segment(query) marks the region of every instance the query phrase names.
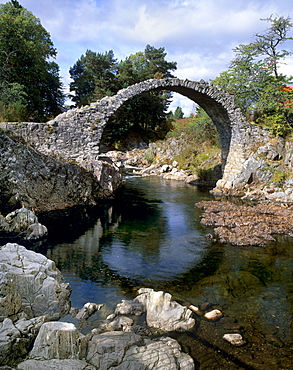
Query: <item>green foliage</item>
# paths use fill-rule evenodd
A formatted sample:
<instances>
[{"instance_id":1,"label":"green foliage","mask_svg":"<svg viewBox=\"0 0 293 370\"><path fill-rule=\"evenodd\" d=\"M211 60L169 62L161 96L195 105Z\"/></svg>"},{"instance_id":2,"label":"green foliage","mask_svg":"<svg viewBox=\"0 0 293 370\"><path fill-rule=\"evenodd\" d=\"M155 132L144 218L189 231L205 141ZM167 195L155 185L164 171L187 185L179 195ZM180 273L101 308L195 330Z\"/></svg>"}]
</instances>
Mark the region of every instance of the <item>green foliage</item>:
<instances>
[{"instance_id":1,"label":"green foliage","mask_svg":"<svg viewBox=\"0 0 293 370\"><path fill-rule=\"evenodd\" d=\"M279 170L275 170L277 171L274 171L273 175L272 180L273 183L282 184L287 178L287 174L283 171Z\"/></svg>"},{"instance_id":2,"label":"green foliage","mask_svg":"<svg viewBox=\"0 0 293 370\"><path fill-rule=\"evenodd\" d=\"M5 84L3 83L0 87L0 120L4 122L15 121L20 121L24 120L27 114L26 109L26 94L23 87L17 83Z\"/></svg>"},{"instance_id":3,"label":"green foliage","mask_svg":"<svg viewBox=\"0 0 293 370\"><path fill-rule=\"evenodd\" d=\"M202 108L197 108L195 116L188 118L178 120L173 123L174 127L168 134L167 137L178 137L180 136L184 138L187 144L183 150L176 156L174 158L178 163L178 167L185 170L190 170L191 173L197 173L200 178L204 181L211 181L208 178L213 171L214 166L220 163L219 156L220 151L219 140L217 131L212 121Z\"/></svg>"},{"instance_id":4,"label":"green foliage","mask_svg":"<svg viewBox=\"0 0 293 370\"><path fill-rule=\"evenodd\" d=\"M152 164L153 163L155 159L155 155L151 148L149 148L145 151L144 156L145 160L150 164Z\"/></svg>"},{"instance_id":5,"label":"green foliage","mask_svg":"<svg viewBox=\"0 0 293 370\"><path fill-rule=\"evenodd\" d=\"M70 85L70 91L74 91L74 95L70 95L70 96L77 106L87 105L94 101L98 100L105 96L110 96L116 93L119 89L117 81L117 63L112 50L104 53L97 53L90 50L87 50L69 71L72 79L75 80Z\"/></svg>"},{"instance_id":6,"label":"green foliage","mask_svg":"<svg viewBox=\"0 0 293 370\"><path fill-rule=\"evenodd\" d=\"M272 134L279 136L286 136L292 132L293 124L293 90L283 85L280 86L280 76L278 80L274 77L271 78L271 83L266 86L261 94L256 106L259 113L260 117L256 119L256 122L265 126L269 128Z\"/></svg>"},{"instance_id":7,"label":"green foliage","mask_svg":"<svg viewBox=\"0 0 293 370\"><path fill-rule=\"evenodd\" d=\"M1 100L2 108L13 111L13 105L25 104L27 116L36 120L40 120L45 119L60 112L64 99L62 91L62 87L59 76L59 69L56 63L48 59L56 57L56 51L51 40L48 32L44 29L39 20L30 12L21 6L18 1L14 0L5 4L0 4L0 80L1 90L5 89L8 91L15 84L20 87L18 100L15 98L11 107L7 107L6 101Z\"/></svg>"},{"instance_id":8,"label":"green foliage","mask_svg":"<svg viewBox=\"0 0 293 370\"><path fill-rule=\"evenodd\" d=\"M174 127L167 135L169 137L177 137L183 133L185 137L189 140L194 141L200 145L204 143L210 146L219 146L219 139L217 130L211 119L205 111L201 108L197 106L194 116L190 117L189 119L185 119L181 122L180 120L173 123Z\"/></svg>"},{"instance_id":9,"label":"green foliage","mask_svg":"<svg viewBox=\"0 0 293 370\"><path fill-rule=\"evenodd\" d=\"M286 92L286 86L292 82L292 77L287 77L279 73L278 68L280 64L284 62L285 57L292 55L292 52L279 48L283 43L293 39L287 35L292 26L291 19L280 16L270 17L262 20L270 22L270 27L262 34L256 34L253 42L247 45L240 45L234 49L235 57L231 62L228 70L221 73L212 83L234 95L236 104L240 107L243 113L249 117L252 115L260 116L258 122L264 124L270 128L272 132L278 135L286 135L292 128L292 110L288 102L292 102L292 90Z\"/></svg>"}]
</instances>

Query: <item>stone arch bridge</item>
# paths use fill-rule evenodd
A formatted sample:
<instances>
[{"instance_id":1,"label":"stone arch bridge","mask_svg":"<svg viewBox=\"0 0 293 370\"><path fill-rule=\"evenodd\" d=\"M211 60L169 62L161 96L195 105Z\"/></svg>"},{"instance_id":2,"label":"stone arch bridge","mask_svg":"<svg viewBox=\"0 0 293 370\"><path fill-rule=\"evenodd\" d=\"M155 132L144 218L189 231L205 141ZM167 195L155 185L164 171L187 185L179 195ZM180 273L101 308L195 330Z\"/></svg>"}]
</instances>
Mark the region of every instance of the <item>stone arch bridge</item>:
<instances>
[{"instance_id":1,"label":"stone arch bridge","mask_svg":"<svg viewBox=\"0 0 293 370\"><path fill-rule=\"evenodd\" d=\"M203 108L211 118L218 131L222 150L223 178L219 180L217 186L231 188L236 184L235 180L241 172L243 164L250 154L253 143L252 125L247 123L240 110L235 106L233 96L202 80L198 81L183 80L176 78L167 78L163 79L152 79L141 82L121 90L114 96L104 98L88 106L72 109L59 115L53 120L46 123L7 123L7 128L17 132L23 136L28 143L33 143L36 148L46 154L53 153L61 157L79 162L84 161L93 161L98 159L100 152L100 143L103 132L111 115L126 101L141 93L154 90L166 90L179 93L189 98ZM5 124L0 124L3 129Z\"/></svg>"}]
</instances>

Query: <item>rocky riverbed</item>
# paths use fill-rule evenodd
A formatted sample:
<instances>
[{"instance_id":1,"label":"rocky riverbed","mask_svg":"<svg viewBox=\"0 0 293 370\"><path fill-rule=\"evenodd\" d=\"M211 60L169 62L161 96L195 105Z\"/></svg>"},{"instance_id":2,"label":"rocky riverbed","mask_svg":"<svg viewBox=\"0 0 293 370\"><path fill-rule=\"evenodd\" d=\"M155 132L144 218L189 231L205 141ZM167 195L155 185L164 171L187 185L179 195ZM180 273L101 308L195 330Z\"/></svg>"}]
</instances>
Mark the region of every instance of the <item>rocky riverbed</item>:
<instances>
[{"instance_id":1,"label":"rocky riverbed","mask_svg":"<svg viewBox=\"0 0 293 370\"><path fill-rule=\"evenodd\" d=\"M265 246L270 242L275 241L273 235L283 235L293 237L293 207L288 208L275 204L259 204L254 206L234 204L227 201L204 201L196 204L196 207L205 210L202 215L201 223L206 226L215 226L214 232L217 239L222 243L229 243L240 246L250 245ZM208 238L215 238L210 233Z\"/></svg>"}]
</instances>

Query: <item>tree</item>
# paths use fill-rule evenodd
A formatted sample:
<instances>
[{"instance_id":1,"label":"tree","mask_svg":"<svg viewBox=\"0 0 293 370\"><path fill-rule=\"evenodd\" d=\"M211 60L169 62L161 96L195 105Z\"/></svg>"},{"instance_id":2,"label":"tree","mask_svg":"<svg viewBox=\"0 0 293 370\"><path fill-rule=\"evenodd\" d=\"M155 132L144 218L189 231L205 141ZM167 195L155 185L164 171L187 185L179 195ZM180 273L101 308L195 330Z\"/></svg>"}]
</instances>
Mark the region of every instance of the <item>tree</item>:
<instances>
[{"instance_id":1,"label":"tree","mask_svg":"<svg viewBox=\"0 0 293 370\"><path fill-rule=\"evenodd\" d=\"M235 98L235 102L241 109L244 114L249 115L253 112L260 116L259 121L271 128L272 132L280 134L285 134L292 124L290 117L291 106L283 102L292 100L292 90L288 91L284 88L292 82L292 77L288 77L279 73L279 66L287 56L293 53L286 50L280 50L280 46L285 42L293 39L287 36L288 32L292 26L290 18L281 16L272 16L263 20L271 23L269 28L262 34L256 34L254 42L247 45L240 45L232 50L237 54L231 62L228 70L222 73L212 82L216 85L233 94Z\"/></svg>"},{"instance_id":2,"label":"tree","mask_svg":"<svg viewBox=\"0 0 293 370\"><path fill-rule=\"evenodd\" d=\"M49 34L43 27L38 19L30 12L21 6L17 0L12 1L0 5L0 81L1 91L8 92L11 87L18 85L20 94L19 99L25 107L27 117L31 117L37 120L42 120L47 118L60 112L64 101L64 96L62 90L62 86L59 75L59 66L51 60L56 56L56 50L54 47ZM2 106L9 108L2 98L4 95L0 96Z\"/></svg>"},{"instance_id":3,"label":"tree","mask_svg":"<svg viewBox=\"0 0 293 370\"><path fill-rule=\"evenodd\" d=\"M70 85L70 91L75 92L70 96L77 106L87 105L94 101L98 100L105 96L110 96L116 93L119 89L116 76L117 74L117 61L114 57L114 54L112 50L104 53L96 53L90 50L87 50L85 55L80 58L69 71L73 81Z\"/></svg>"},{"instance_id":4,"label":"tree","mask_svg":"<svg viewBox=\"0 0 293 370\"><path fill-rule=\"evenodd\" d=\"M174 119L177 120L177 119L181 119L185 116L184 115L182 108L178 106L175 110L174 113Z\"/></svg>"},{"instance_id":5,"label":"tree","mask_svg":"<svg viewBox=\"0 0 293 370\"><path fill-rule=\"evenodd\" d=\"M145 140L159 138L163 138L170 129L170 123L167 119L167 110L170 103L171 93L166 91L151 91L153 92L144 93L134 97L121 106L110 120L109 131L111 128L111 140L117 141L129 131L136 131L143 135ZM176 70L177 66L177 62L169 62L165 60L167 54L163 47L157 48L147 45L144 51L131 55L119 64L118 69L118 79L120 86L124 88L138 82L153 78L160 78L173 77L171 71Z\"/></svg>"}]
</instances>

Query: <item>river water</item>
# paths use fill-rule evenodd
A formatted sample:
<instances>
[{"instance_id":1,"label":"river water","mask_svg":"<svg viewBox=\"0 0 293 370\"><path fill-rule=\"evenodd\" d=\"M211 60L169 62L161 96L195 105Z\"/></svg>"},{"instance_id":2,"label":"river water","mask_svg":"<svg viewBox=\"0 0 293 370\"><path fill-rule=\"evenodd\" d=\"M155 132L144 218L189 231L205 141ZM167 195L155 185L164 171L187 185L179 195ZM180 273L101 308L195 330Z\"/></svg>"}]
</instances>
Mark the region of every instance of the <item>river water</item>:
<instances>
[{"instance_id":1,"label":"river water","mask_svg":"<svg viewBox=\"0 0 293 370\"><path fill-rule=\"evenodd\" d=\"M189 302L197 306L204 305L222 310L224 316L221 320L212 323L198 317L196 326L190 333L172 334L182 345L183 349L192 355L198 369L290 369L293 365L292 345L293 337L293 246L292 239L282 238L266 247L238 247L220 244L206 238L205 235L213 231L200 224L200 211L194 205L197 201L213 199L209 192L179 181L166 180L156 177L140 177L128 176L125 184L115 200L94 208L77 208L61 213L51 213L49 218L40 220L54 231L44 252L50 259L54 260L73 290L71 297L73 307L81 308L86 302L107 303L108 314L120 300L134 297L138 287L148 287L169 292L181 303ZM224 333L241 333L247 344L241 347L234 347L222 339Z\"/></svg>"}]
</instances>

